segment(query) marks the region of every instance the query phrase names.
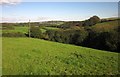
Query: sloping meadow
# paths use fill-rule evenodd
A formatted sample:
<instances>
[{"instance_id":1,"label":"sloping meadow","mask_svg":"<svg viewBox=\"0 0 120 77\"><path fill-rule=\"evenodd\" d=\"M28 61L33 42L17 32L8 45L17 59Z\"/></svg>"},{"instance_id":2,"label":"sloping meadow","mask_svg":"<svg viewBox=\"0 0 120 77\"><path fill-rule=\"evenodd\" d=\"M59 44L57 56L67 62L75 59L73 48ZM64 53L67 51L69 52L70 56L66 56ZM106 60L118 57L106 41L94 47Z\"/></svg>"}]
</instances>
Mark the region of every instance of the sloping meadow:
<instances>
[{"instance_id":1,"label":"sloping meadow","mask_svg":"<svg viewBox=\"0 0 120 77\"><path fill-rule=\"evenodd\" d=\"M3 63L2 65L3 67L2 72L3 70L3 75L105 75L103 74L110 75L114 75L119 74L118 71L118 53L99 50L94 49L90 48L83 47L72 45L59 43L42 40L38 39L30 38L13 38L3 37L2 40L3 45L2 52Z\"/></svg>"}]
</instances>

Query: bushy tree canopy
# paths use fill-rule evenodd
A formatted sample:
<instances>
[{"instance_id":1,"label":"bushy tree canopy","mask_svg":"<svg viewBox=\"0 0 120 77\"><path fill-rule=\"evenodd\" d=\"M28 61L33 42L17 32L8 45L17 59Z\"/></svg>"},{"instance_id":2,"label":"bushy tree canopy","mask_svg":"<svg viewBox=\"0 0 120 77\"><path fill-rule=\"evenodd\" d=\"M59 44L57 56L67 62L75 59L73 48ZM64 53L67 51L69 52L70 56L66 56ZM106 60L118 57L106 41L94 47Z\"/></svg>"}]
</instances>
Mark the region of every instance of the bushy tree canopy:
<instances>
[{"instance_id":1,"label":"bushy tree canopy","mask_svg":"<svg viewBox=\"0 0 120 77\"><path fill-rule=\"evenodd\" d=\"M32 26L30 29L30 36L34 38L41 38L42 37L41 33L42 34L40 29L38 28L40 27L36 27Z\"/></svg>"}]
</instances>

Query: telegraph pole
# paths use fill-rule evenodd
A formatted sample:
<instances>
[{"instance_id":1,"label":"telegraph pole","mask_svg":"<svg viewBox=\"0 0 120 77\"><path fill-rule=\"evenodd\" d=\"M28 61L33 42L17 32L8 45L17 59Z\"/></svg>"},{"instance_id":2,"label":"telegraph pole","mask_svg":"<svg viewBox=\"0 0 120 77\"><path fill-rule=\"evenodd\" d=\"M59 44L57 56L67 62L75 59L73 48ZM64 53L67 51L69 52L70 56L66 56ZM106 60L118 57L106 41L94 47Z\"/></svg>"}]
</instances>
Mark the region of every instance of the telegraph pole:
<instances>
[{"instance_id":1,"label":"telegraph pole","mask_svg":"<svg viewBox=\"0 0 120 77\"><path fill-rule=\"evenodd\" d=\"M29 23L29 38L30 36L30 19L28 25Z\"/></svg>"}]
</instances>

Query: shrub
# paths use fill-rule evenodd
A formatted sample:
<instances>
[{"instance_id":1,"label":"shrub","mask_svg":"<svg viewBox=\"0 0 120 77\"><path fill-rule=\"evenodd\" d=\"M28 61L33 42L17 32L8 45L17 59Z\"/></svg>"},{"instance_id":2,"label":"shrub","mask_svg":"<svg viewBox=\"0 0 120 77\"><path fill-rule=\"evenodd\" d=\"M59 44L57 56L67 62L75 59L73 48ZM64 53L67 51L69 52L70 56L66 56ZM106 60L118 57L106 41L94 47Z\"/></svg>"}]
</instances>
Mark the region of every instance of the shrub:
<instances>
[{"instance_id":1,"label":"shrub","mask_svg":"<svg viewBox=\"0 0 120 77\"><path fill-rule=\"evenodd\" d=\"M119 37L118 39L119 35L117 31L103 32L98 32L92 31L89 33L89 37L88 35L87 39L84 40L83 46L85 46L97 49L106 50L115 52L119 51L118 50L119 43L118 45L119 41Z\"/></svg>"},{"instance_id":2,"label":"shrub","mask_svg":"<svg viewBox=\"0 0 120 77\"><path fill-rule=\"evenodd\" d=\"M47 30L46 33L48 36L48 40L55 41L54 37L55 33L55 30Z\"/></svg>"},{"instance_id":3,"label":"shrub","mask_svg":"<svg viewBox=\"0 0 120 77\"><path fill-rule=\"evenodd\" d=\"M25 37L27 36L23 33L18 32L14 33L16 32L12 33L2 33L2 36L5 37Z\"/></svg>"},{"instance_id":4,"label":"shrub","mask_svg":"<svg viewBox=\"0 0 120 77\"><path fill-rule=\"evenodd\" d=\"M60 31L55 31L54 38L56 42L63 42L62 37L61 33L62 35L62 32Z\"/></svg>"},{"instance_id":5,"label":"shrub","mask_svg":"<svg viewBox=\"0 0 120 77\"><path fill-rule=\"evenodd\" d=\"M42 33L39 27L34 27L33 25L30 29L30 36L34 38L42 38ZM29 32L28 33L29 35Z\"/></svg>"},{"instance_id":6,"label":"shrub","mask_svg":"<svg viewBox=\"0 0 120 77\"><path fill-rule=\"evenodd\" d=\"M108 50L114 51L118 51L118 46L119 48L118 44L119 45L118 43L120 42L119 39L120 37L117 31L110 31L112 32L108 32L106 38L106 45L108 48Z\"/></svg>"},{"instance_id":7,"label":"shrub","mask_svg":"<svg viewBox=\"0 0 120 77\"><path fill-rule=\"evenodd\" d=\"M15 28L14 29L14 24L10 23L2 23L2 30L14 30Z\"/></svg>"},{"instance_id":8,"label":"shrub","mask_svg":"<svg viewBox=\"0 0 120 77\"><path fill-rule=\"evenodd\" d=\"M81 31L81 29L78 33L78 35L77 39L75 43L77 45L82 45L84 41L87 37L88 36L88 32L84 30Z\"/></svg>"},{"instance_id":9,"label":"shrub","mask_svg":"<svg viewBox=\"0 0 120 77\"><path fill-rule=\"evenodd\" d=\"M61 30L55 30L57 31L53 30L48 30L47 33L49 37L49 40L63 43L67 43L72 44L81 45L84 40L87 36L87 31L86 31L83 29L79 29L81 28L77 29L73 29Z\"/></svg>"}]
</instances>

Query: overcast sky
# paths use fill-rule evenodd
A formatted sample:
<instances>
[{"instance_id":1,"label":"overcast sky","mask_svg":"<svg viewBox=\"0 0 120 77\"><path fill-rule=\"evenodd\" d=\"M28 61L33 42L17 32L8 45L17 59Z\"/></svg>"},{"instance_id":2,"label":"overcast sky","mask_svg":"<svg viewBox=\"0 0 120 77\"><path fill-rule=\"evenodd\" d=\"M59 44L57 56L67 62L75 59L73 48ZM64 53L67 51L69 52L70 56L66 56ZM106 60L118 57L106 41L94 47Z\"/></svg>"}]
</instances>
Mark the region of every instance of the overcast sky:
<instances>
[{"instance_id":1,"label":"overcast sky","mask_svg":"<svg viewBox=\"0 0 120 77\"><path fill-rule=\"evenodd\" d=\"M3 14L0 14L0 18L1 17L3 22L28 22L29 18L32 21L44 21L55 20L72 21L78 21L87 19L92 16L95 15L99 16L101 18L113 17L117 17L118 15L118 3L116 2L26 2L28 1L24 2L20 2L20 0L19 0L16 2L8 3L10 2L5 2L5 0L4 1L0 7L2 10L0 12ZM14 1L16 0L12 0Z\"/></svg>"}]
</instances>

